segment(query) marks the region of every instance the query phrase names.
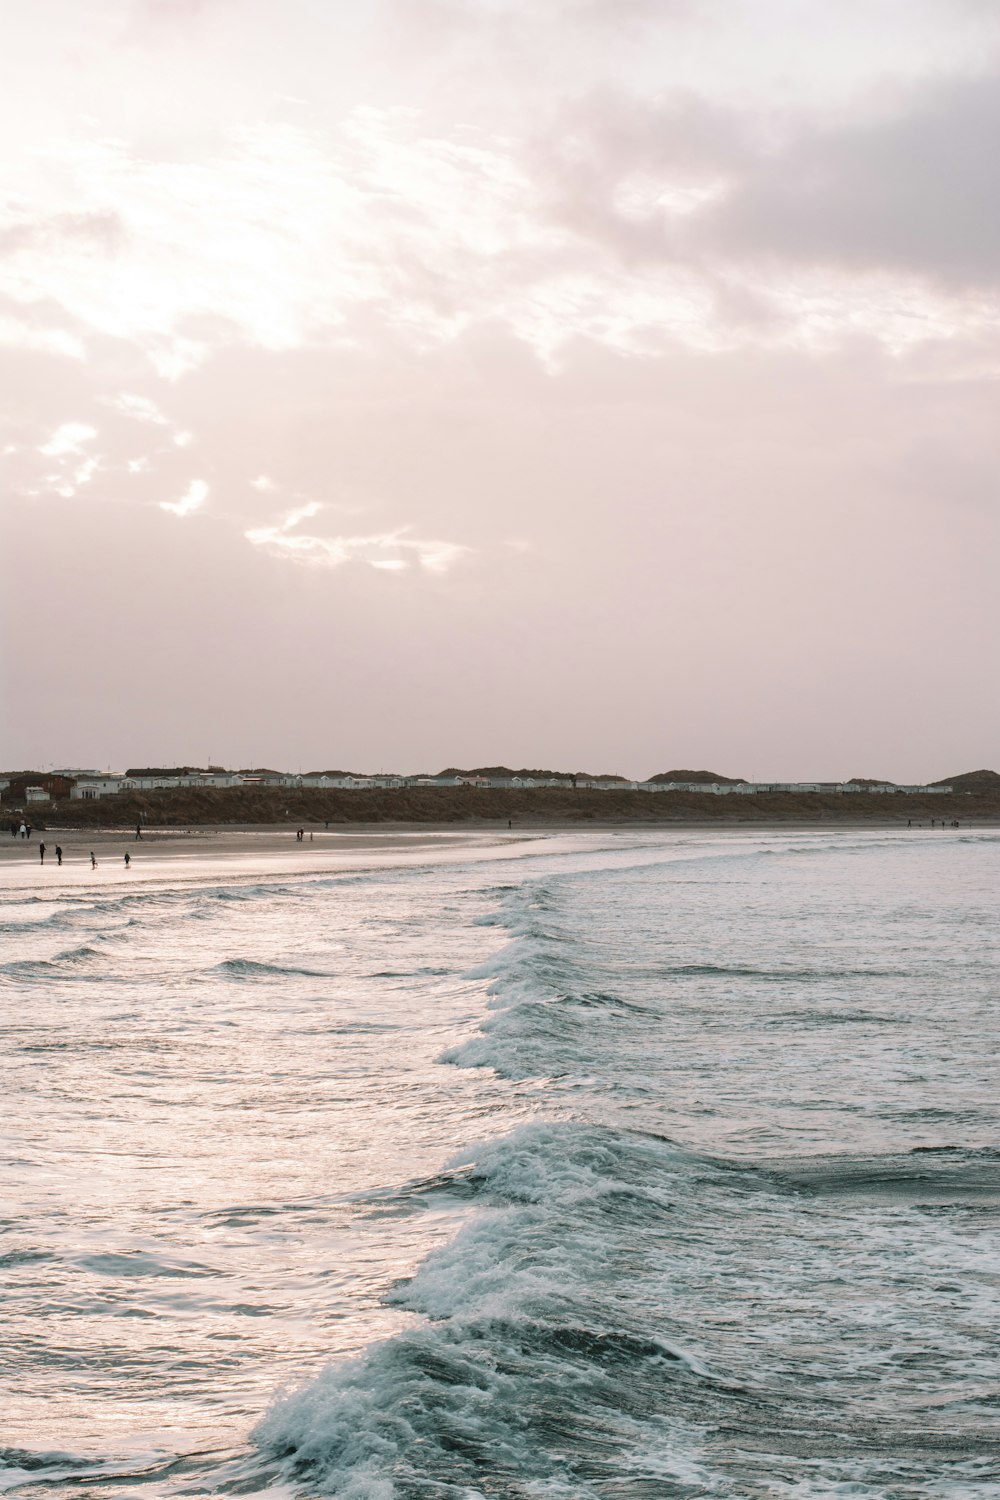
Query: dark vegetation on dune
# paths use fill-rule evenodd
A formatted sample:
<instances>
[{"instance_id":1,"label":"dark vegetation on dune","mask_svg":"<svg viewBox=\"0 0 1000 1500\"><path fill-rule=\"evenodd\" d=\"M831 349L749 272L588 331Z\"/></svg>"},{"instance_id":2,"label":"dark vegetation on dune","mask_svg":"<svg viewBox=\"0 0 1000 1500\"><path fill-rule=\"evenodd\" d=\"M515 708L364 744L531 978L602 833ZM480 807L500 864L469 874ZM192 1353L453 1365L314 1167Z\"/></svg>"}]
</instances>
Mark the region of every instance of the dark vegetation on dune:
<instances>
[{"instance_id":1,"label":"dark vegetation on dune","mask_svg":"<svg viewBox=\"0 0 1000 1500\"><path fill-rule=\"evenodd\" d=\"M715 783L720 785L727 784L736 784L746 779L742 777L732 777L705 770L674 769L653 775L648 779L654 783L667 783L671 782L708 784Z\"/></svg>"},{"instance_id":2,"label":"dark vegetation on dune","mask_svg":"<svg viewBox=\"0 0 1000 1500\"><path fill-rule=\"evenodd\" d=\"M957 793L966 793L981 797L1000 799L1000 773L987 769L978 770L943 779L933 785L951 785Z\"/></svg>"},{"instance_id":3,"label":"dark vegetation on dune","mask_svg":"<svg viewBox=\"0 0 1000 1500\"><path fill-rule=\"evenodd\" d=\"M536 768L512 768L500 765L469 768L448 767L433 774L439 777L475 776L512 778L519 777L527 779L542 780L559 779L569 784L577 780L596 780L625 782L626 778L615 773L595 773L581 770L568 772Z\"/></svg>"},{"instance_id":4,"label":"dark vegetation on dune","mask_svg":"<svg viewBox=\"0 0 1000 1500\"><path fill-rule=\"evenodd\" d=\"M962 823L1000 819L1000 776L992 772L977 772L951 779L958 790L952 795L762 793L751 796L692 792L598 791L571 787L510 789L465 787L334 790L246 787L224 789L190 788L126 794L89 801L64 799L31 809L34 826L129 827L141 819L147 827L302 825L386 823L424 824L473 823L525 826L580 822L596 824L666 824L678 822L734 822L753 824L775 821L841 822L862 821L904 823L957 818ZM8 809L0 807L0 823Z\"/></svg>"}]
</instances>

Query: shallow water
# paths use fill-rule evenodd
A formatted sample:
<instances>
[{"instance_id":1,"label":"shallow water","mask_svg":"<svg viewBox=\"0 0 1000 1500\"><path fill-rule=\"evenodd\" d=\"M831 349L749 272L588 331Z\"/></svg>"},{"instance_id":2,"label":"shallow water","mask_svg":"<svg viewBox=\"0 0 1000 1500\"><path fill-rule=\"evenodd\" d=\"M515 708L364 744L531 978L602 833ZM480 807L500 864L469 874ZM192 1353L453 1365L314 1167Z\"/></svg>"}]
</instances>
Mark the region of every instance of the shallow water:
<instances>
[{"instance_id":1,"label":"shallow water","mask_svg":"<svg viewBox=\"0 0 1000 1500\"><path fill-rule=\"evenodd\" d=\"M5 1379L0 1481L27 1492L86 1497L260 1492L413 1500L491 1497L1000 1496L997 1310L1000 1091L993 1042L1000 977L998 838L990 833L781 832L575 835L489 851L359 858L358 867L296 875L267 862L145 873L142 883L7 884L0 899L0 979L5 1117L3 1238Z\"/></svg>"}]
</instances>

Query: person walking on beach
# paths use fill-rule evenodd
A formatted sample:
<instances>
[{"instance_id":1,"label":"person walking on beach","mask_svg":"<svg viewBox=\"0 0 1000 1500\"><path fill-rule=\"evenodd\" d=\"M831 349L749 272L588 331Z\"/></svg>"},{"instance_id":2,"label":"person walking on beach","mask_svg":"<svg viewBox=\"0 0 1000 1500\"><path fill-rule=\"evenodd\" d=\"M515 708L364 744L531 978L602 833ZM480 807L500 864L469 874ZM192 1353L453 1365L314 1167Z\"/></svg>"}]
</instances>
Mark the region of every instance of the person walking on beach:
<instances>
[{"instance_id":1,"label":"person walking on beach","mask_svg":"<svg viewBox=\"0 0 1000 1500\"><path fill-rule=\"evenodd\" d=\"M63 852L61 846L55 846L55 853L57 860L57 866L61 867L63 855Z\"/></svg>"},{"instance_id":2,"label":"person walking on beach","mask_svg":"<svg viewBox=\"0 0 1000 1500\"><path fill-rule=\"evenodd\" d=\"M137 822L135 836L135 840L142 840L142 835L141 820Z\"/></svg>"},{"instance_id":3,"label":"person walking on beach","mask_svg":"<svg viewBox=\"0 0 1000 1500\"><path fill-rule=\"evenodd\" d=\"M12 837L16 838L18 834L18 825L15 820L10 823L9 830Z\"/></svg>"},{"instance_id":4,"label":"person walking on beach","mask_svg":"<svg viewBox=\"0 0 1000 1500\"><path fill-rule=\"evenodd\" d=\"M97 863L95 855L93 851L90 851L90 858L92 870L97 868Z\"/></svg>"},{"instance_id":5,"label":"person walking on beach","mask_svg":"<svg viewBox=\"0 0 1000 1500\"><path fill-rule=\"evenodd\" d=\"M39 843L40 862L43 866L46 850L46 846L44 842Z\"/></svg>"},{"instance_id":6,"label":"person walking on beach","mask_svg":"<svg viewBox=\"0 0 1000 1500\"><path fill-rule=\"evenodd\" d=\"M130 867L131 857L127 850L124 855L124 863L127 870Z\"/></svg>"},{"instance_id":7,"label":"person walking on beach","mask_svg":"<svg viewBox=\"0 0 1000 1500\"><path fill-rule=\"evenodd\" d=\"M26 839L30 841L32 831L32 827L29 823L24 825L24 835Z\"/></svg>"},{"instance_id":8,"label":"person walking on beach","mask_svg":"<svg viewBox=\"0 0 1000 1500\"><path fill-rule=\"evenodd\" d=\"M27 834L26 826L23 820L22 820L19 826L19 834L22 839L26 838Z\"/></svg>"}]
</instances>

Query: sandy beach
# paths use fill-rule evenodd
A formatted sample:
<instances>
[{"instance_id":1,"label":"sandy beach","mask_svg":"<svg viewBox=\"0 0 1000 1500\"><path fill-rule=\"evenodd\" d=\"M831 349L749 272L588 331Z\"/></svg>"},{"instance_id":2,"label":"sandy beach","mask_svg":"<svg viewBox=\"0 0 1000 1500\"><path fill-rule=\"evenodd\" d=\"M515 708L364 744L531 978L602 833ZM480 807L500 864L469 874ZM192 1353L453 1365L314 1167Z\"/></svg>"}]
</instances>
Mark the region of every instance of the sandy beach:
<instances>
[{"instance_id":1,"label":"sandy beach","mask_svg":"<svg viewBox=\"0 0 1000 1500\"><path fill-rule=\"evenodd\" d=\"M546 835L541 831L513 833L482 829L457 831L452 827L438 830L364 829L307 832L300 842L289 829L234 829L145 830L141 839L126 830L33 829L30 840L8 836L0 841L0 889L54 894L61 888L102 885L127 881L203 879L215 875L227 880L263 873L286 875L321 873L328 869L360 868L384 863L401 864L495 857L516 853L530 841ZM62 849L62 864L57 863L56 848ZM39 853L44 842L44 863Z\"/></svg>"},{"instance_id":2,"label":"sandy beach","mask_svg":"<svg viewBox=\"0 0 1000 1500\"><path fill-rule=\"evenodd\" d=\"M300 855L342 853L351 850L388 850L475 842L494 841L497 836L480 829L473 834L450 827L438 830L366 828L348 831L307 830L302 841L296 840L295 831L282 828L238 828L146 829L138 840L133 829L81 829L52 827L33 831L29 840L9 836L0 839L0 865L40 863L39 845L45 843L45 866L56 865L55 850L58 845L63 851L64 866L83 860L89 865L91 849L100 863L109 860L122 861L126 850L134 861L205 857L212 859L241 857L251 853Z\"/></svg>"}]
</instances>

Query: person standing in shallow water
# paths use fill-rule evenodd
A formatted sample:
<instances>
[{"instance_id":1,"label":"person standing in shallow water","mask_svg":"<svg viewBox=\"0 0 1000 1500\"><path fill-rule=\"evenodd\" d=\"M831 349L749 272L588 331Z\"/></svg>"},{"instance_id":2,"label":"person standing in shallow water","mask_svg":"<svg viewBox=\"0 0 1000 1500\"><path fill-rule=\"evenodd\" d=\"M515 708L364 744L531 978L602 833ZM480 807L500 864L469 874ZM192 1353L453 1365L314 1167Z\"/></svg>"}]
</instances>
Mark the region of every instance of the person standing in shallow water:
<instances>
[{"instance_id":1,"label":"person standing in shallow water","mask_svg":"<svg viewBox=\"0 0 1000 1500\"><path fill-rule=\"evenodd\" d=\"M95 855L93 851L90 851L90 858L92 870L97 868L97 863Z\"/></svg>"},{"instance_id":2,"label":"person standing in shallow water","mask_svg":"<svg viewBox=\"0 0 1000 1500\"><path fill-rule=\"evenodd\" d=\"M130 867L131 857L127 850L124 855L124 863L127 870Z\"/></svg>"}]
</instances>

